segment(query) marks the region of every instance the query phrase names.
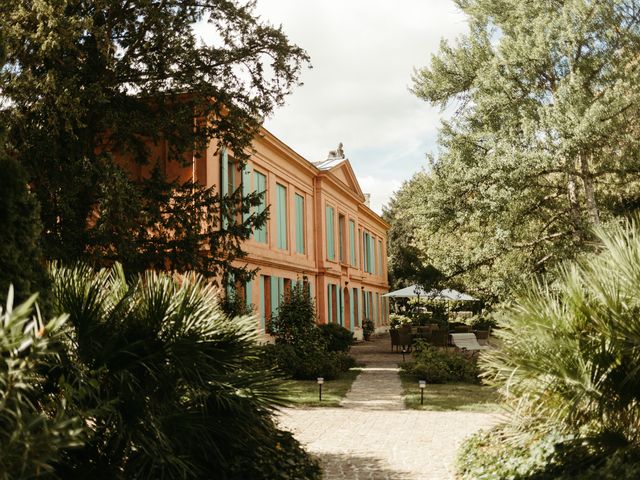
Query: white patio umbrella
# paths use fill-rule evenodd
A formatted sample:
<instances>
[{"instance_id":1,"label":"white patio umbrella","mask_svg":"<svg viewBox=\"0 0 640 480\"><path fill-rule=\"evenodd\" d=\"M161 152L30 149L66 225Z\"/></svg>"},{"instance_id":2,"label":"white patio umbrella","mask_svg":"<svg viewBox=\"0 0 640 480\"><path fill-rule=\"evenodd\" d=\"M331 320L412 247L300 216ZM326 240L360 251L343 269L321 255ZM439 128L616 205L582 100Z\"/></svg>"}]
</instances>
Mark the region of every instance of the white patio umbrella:
<instances>
[{"instance_id":1,"label":"white patio umbrella","mask_svg":"<svg viewBox=\"0 0 640 480\"><path fill-rule=\"evenodd\" d=\"M416 284L382 295L384 297L390 297L399 298L403 297L407 298L412 297L423 297L428 299L437 300L460 301L475 301L479 299L453 289L445 289L441 290L433 289L427 292L419 285Z\"/></svg>"}]
</instances>

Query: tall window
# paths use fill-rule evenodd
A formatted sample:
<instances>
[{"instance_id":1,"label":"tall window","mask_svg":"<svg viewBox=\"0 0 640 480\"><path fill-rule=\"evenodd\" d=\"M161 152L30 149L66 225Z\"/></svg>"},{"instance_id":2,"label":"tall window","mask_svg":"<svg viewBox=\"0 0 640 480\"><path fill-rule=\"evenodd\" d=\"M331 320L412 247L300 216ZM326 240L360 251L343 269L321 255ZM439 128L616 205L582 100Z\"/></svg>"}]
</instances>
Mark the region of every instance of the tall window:
<instances>
[{"instance_id":1,"label":"tall window","mask_svg":"<svg viewBox=\"0 0 640 480\"><path fill-rule=\"evenodd\" d=\"M356 229L354 220L349 220L349 251L350 265L354 267L357 266L355 251L355 235Z\"/></svg>"},{"instance_id":2,"label":"tall window","mask_svg":"<svg viewBox=\"0 0 640 480\"><path fill-rule=\"evenodd\" d=\"M267 197L266 188L266 176L260 172L254 171L254 186L257 193L263 193L260 205L256 207L258 213L263 212L266 208ZM267 243L267 228L266 223L255 230L254 235L256 241L263 243Z\"/></svg>"},{"instance_id":3,"label":"tall window","mask_svg":"<svg viewBox=\"0 0 640 480\"><path fill-rule=\"evenodd\" d=\"M335 260L335 253L334 216L334 209L330 206L326 206L326 231L327 253L327 260Z\"/></svg>"},{"instance_id":4,"label":"tall window","mask_svg":"<svg viewBox=\"0 0 640 480\"><path fill-rule=\"evenodd\" d=\"M295 194L296 234L296 252L301 254L305 254L304 235L304 222L305 218L304 211L304 197L298 194Z\"/></svg>"},{"instance_id":5,"label":"tall window","mask_svg":"<svg viewBox=\"0 0 640 480\"><path fill-rule=\"evenodd\" d=\"M277 213L276 217L277 221L277 247L281 249L287 249L287 192L286 187L276 183L276 199Z\"/></svg>"},{"instance_id":6,"label":"tall window","mask_svg":"<svg viewBox=\"0 0 640 480\"><path fill-rule=\"evenodd\" d=\"M243 175L239 168L239 164L228 153L227 148L222 148L220 153L221 195L224 196L233 194L237 188L241 186L243 182ZM223 229L228 226L229 221L233 221L232 215L225 215L222 219ZM236 219L236 222L240 220L239 214Z\"/></svg>"},{"instance_id":7,"label":"tall window","mask_svg":"<svg viewBox=\"0 0 640 480\"><path fill-rule=\"evenodd\" d=\"M378 239L378 275L382 275L383 271L383 267L382 248L382 241Z\"/></svg>"}]
</instances>

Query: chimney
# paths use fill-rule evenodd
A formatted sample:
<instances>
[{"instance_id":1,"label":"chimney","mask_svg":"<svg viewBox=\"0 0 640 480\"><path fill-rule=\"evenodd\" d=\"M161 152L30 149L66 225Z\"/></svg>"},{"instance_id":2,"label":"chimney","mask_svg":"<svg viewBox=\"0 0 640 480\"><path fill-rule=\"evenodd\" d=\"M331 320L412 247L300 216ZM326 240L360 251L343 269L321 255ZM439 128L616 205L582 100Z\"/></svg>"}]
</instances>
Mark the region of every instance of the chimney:
<instances>
[{"instance_id":1,"label":"chimney","mask_svg":"<svg viewBox=\"0 0 640 480\"><path fill-rule=\"evenodd\" d=\"M370 200L371 194L367 193L364 193L365 200L364 202L366 206L370 208Z\"/></svg>"}]
</instances>

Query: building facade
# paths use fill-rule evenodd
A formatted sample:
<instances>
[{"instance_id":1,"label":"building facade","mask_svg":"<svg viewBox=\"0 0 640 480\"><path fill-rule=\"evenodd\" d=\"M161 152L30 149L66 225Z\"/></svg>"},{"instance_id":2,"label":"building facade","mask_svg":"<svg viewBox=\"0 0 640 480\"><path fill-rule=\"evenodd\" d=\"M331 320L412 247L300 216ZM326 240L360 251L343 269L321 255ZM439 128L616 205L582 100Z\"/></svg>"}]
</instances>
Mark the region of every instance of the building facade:
<instances>
[{"instance_id":1,"label":"building facade","mask_svg":"<svg viewBox=\"0 0 640 480\"><path fill-rule=\"evenodd\" d=\"M369 207L348 160L343 157L341 147L322 162L310 163L265 129L254 139L252 155L241 172L235 167L232 155L212 141L205 152L194 158L191 166L183 167L174 162L164 168L167 178L192 179L206 186L220 186L223 194L241 187L244 194L254 191L265 192L262 208L270 208L269 221L242 246L248 255L237 263L259 271L253 280L240 288L248 305L252 305L259 320L258 329L264 335L270 318L275 315L281 298L293 281L307 283L315 300L319 323L338 323L361 337L363 321L371 318L377 331L385 330L388 323L388 299L381 296L388 292L386 242L389 225ZM140 166L134 175L139 177L147 174L148 166ZM161 151L151 152L156 159L164 157Z\"/></svg>"}]
</instances>

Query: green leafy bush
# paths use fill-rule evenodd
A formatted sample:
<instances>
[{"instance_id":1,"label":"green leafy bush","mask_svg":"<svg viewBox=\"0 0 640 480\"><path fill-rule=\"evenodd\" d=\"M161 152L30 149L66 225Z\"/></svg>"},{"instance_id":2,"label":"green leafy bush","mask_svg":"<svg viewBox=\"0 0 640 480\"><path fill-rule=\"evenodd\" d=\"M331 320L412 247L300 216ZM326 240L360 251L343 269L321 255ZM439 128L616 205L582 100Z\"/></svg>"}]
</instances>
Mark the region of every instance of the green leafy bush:
<instances>
[{"instance_id":1,"label":"green leafy bush","mask_svg":"<svg viewBox=\"0 0 640 480\"><path fill-rule=\"evenodd\" d=\"M402 368L405 374L412 376L416 380L424 380L428 383L464 382L479 383L479 370L476 356L471 357L459 351L455 350L440 349L430 345L423 341L417 341L415 345L414 362L404 364Z\"/></svg>"},{"instance_id":2,"label":"green leafy bush","mask_svg":"<svg viewBox=\"0 0 640 480\"><path fill-rule=\"evenodd\" d=\"M294 284L284 297L278 309L278 317L273 319L270 326L270 332L274 335L276 340L275 345L269 345L264 348L263 360L268 365L275 365L288 376L295 379L315 379L321 376L329 380L337 378L341 372L347 371L355 363L345 352L329 350L329 341L338 338L334 343L333 347L344 345L347 338L352 339L351 332L338 326L330 326L326 331L315 325L315 308L308 287ZM341 333L340 329L344 330L347 334Z\"/></svg>"},{"instance_id":3,"label":"green leafy bush","mask_svg":"<svg viewBox=\"0 0 640 480\"><path fill-rule=\"evenodd\" d=\"M363 336L366 341L375 331L375 326L374 322L370 319L365 319L363 322Z\"/></svg>"},{"instance_id":4,"label":"green leafy bush","mask_svg":"<svg viewBox=\"0 0 640 480\"><path fill-rule=\"evenodd\" d=\"M35 295L17 307L13 308L13 288L9 287L6 309L0 308L0 479L4 480L43 477L52 472L55 462L61 459L64 450L80 446L84 438L79 418L67 412L61 398L47 394L47 372L59 364L57 354L64 336L66 316L62 315L44 324L37 309L34 313Z\"/></svg>"},{"instance_id":5,"label":"green leafy bush","mask_svg":"<svg viewBox=\"0 0 640 480\"><path fill-rule=\"evenodd\" d=\"M389 329L398 329L405 325L412 325L412 320L408 317L403 315L395 314L389 314Z\"/></svg>"},{"instance_id":6,"label":"green leafy bush","mask_svg":"<svg viewBox=\"0 0 640 480\"><path fill-rule=\"evenodd\" d=\"M40 292L40 307L47 303L49 282L40 245L41 224L38 203L35 197L28 189L28 178L17 161L5 155L3 142L4 138L0 133L0 276L0 304L5 304L9 284L13 286L14 295L17 302L25 301L32 294Z\"/></svg>"},{"instance_id":7,"label":"green leafy bush","mask_svg":"<svg viewBox=\"0 0 640 480\"><path fill-rule=\"evenodd\" d=\"M354 341L353 333L340 325L333 323L319 325L319 328L321 336L325 341L327 350L331 352L348 352Z\"/></svg>"},{"instance_id":8,"label":"green leafy bush","mask_svg":"<svg viewBox=\"0 0 640 480\"><path fill-rule=\"evenodd\" d=\"M628 446L616 449L593 448L572 434L565 433L555 430L515 434L503 425L488 431L478 433L467 439L460 449L457 461L458 476L462 480L493 479L534 480L635 480L640 478L640 450Z\"/></svg>"},{"instance_id":9,"label":"green leafy bush","mask_svg":"<svg viewBox=\"0 0 640 480\"><path fill-rule=\"evenodd\" d=\"M284 343L264 346L264 360L267 365L276 365L288 377L299 380L311 380L320 377L330 380L338 378L342 372L348 371L351 367L355 366L355 360L345 352L331 352L321 349L315 349L303 350Z\"/></svg>"},{"instance_id":10,"label":"green leafy bush","mask_svg":"<svg viewBox=\"0 0 640 480\"><path fill-rule=\"evenodd\" d=\"M640 375L640 231L635 221L597 232L601 242L600 251L576 264L564 266L553 282L539 280L523 290L502 313L496 334L502 347L485 352L481 359L484 380L498 388L512 412L509 425L477 437L465 446L459 466L464 478L563 479L640 479Z\"/></svg>"},{"instance_id":11,"label":"green leafy bush","mask_svg":"<svg viewBox=\"0 0 640 480\"><path fill-rule=\"evenodd\" d=\"M616 436L639 445L638 426L640 421L640 295L640 232L634 222L598 233L602 243L601 252L577 264L565 266L552 284L541 280L524 289L502 313L496 334L502 348L488 350L481 359L485 380L500 389L504 399L514 410L514 418L535 420L552 428L559 426L595 439L605 432L612 437Z\"/></svg>"}]
</instances>

